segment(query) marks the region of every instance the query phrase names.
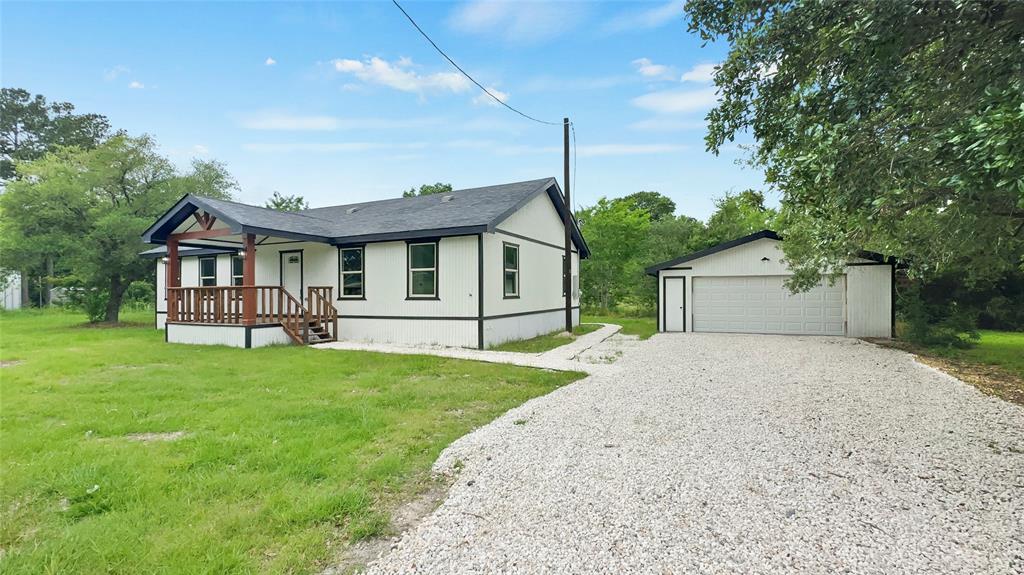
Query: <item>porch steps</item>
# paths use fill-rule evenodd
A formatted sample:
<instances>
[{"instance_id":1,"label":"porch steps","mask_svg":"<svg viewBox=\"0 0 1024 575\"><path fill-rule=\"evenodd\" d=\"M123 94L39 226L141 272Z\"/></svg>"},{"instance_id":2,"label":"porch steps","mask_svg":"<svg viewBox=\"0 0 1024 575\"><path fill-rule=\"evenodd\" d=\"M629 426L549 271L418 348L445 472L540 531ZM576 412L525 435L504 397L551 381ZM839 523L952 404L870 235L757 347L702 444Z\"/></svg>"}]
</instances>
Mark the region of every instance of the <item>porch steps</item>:
<instances>
[{"instance_id":1,"label":"porch steps","mask_svg":"<svg viewBox=\"0 0 1024 575\"><path fill-rule=\"evenodd\" d=\"M336 339L330 336L327 326L319 321L314 319L309 321L308 325L309 327L309 344L317 344L337 341Z\"/></svg>"}]
</instances>

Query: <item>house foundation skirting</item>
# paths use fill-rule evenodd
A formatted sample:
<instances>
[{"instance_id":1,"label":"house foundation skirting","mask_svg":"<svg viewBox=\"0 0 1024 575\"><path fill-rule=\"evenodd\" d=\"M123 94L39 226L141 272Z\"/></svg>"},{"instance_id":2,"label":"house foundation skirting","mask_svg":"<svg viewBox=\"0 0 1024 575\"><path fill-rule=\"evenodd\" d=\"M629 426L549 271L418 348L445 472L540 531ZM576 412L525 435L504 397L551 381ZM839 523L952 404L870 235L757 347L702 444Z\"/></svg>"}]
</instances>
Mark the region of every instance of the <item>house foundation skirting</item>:
<instances>
[{"instance_id":1,"label":"house foundation skirting","mask_svg":"<svg viewBox=\"0 0 1024 575\"><path fill-rule=\"evenodd\" d=\"M280 325L262 325L250 326L232 325L190 324L167 322L165 328L166 342L200 345L222 345L241 348L254 348L272 345L291 344L292 340Z\"/></svg>"}]
</instances>

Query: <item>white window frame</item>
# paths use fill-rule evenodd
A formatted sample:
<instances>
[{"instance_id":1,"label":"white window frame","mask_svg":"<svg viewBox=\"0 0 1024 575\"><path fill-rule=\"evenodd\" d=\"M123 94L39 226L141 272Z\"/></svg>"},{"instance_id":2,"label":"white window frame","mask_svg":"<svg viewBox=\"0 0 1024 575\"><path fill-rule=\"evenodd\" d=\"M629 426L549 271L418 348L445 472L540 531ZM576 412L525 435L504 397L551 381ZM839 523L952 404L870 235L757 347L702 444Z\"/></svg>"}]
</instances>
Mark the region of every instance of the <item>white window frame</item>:
<instances>
[{"instance_id":1,"label":"white window frame","mask_svg":"<svg viewBox=\"0 0 1024 575\"><path fill-rule=\"evenodd\" d=\"M411 242L407 243L407 299L439 299L438 291L439 281L439 241L430 241L422 242ZM432 267L420 268L412 268L413 259L411 253L414 246L420 246L422 245L432 245L434 249L434 261ZM433 293L429 294L413 294L413 272L427 272L433 272Z\"/></svg>"},{"instance_id":2,"label":"white window frame","mask_svg":"<svg viewBox=\"0 0 1024 575\"><path fill-rule=\"evenodd\" d=\"M357 300L366 298L365 267L366 267L365 254L365 246L353 246L347 247L339 248L339 291L338 299L352 299ZM344 270L344 251L358 251L360 254L360 270ZM344 293L345 287L345 276L351 276L357 274L360 278L359 288L361 292L357 295L349 295Z\"/></svg>"}]
</instances>

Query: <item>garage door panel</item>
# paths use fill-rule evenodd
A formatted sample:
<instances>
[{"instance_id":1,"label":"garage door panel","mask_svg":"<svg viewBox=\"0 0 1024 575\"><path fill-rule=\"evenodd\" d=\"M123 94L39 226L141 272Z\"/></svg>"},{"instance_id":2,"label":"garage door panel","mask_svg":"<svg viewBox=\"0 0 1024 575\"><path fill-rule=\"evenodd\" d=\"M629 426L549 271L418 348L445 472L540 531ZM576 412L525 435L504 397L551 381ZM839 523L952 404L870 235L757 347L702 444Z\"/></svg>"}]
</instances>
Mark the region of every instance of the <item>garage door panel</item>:
<instances>
[{"instance_id":1,"label":"garage door panel","mask_svg":"<svg viewBox=\"0 0 1024 575\"><path fill-rule=\"evenodd\" d=\"M845 286L842 280L833 286L822 284L804 293L790 294L784 284L785 276L747 276L743 277L698 277L693 279L693 331L830 335L844 335Z\"/></svg>"}]
</instances>

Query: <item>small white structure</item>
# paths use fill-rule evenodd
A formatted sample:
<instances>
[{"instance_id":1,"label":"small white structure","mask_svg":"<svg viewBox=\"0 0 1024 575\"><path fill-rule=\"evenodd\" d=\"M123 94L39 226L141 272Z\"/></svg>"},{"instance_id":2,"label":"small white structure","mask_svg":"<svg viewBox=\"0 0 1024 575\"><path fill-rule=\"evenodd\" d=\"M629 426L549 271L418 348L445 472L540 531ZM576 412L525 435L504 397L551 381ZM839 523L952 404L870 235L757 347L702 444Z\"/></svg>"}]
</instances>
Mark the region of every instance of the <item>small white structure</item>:
<instances>
[{"instance_id":1,"label":"small white structure","mask_svg":"<svg viewBox=\"0 0 1024 575\"><path fill-rule=\"evenodd\" d=\"M665 332L721 332L849 336L854 337L892 337L894 322L894 292L895 260L870 252L861 252L847 264L845 273L832 284L826 280L806 292L791 294L783 282L792 274L785 262L778 233L765 230L650 267L646 272L658 279L658 330Z\"/></svg>"},{"instance_id":2,"label":"small white structure","mask_svg":"<svg viewBox=\"0 0 1024 575\"><path fill-rule=\"evenodd\" d=\"M22 279L19 273L13 272L3 277L0 277L0 309L7 310L16 310L22 308Z\"/></svg>"},{"instance_id":3,"label":"small white structure","mask_svg":"<svg viewBox=\"0 0 1024 575\"><path fill-rule=\"evenodd\" d=\"M181 200L143 235L146 242L168 244L141 254L157 260L157 328L167 328L167 341L252 347L292 341L315 342L336 339L481 348L565 329L563 196L555 179L550 178L439 194L288 212L189 195ZM574 221L572 226L571 289L572 322L579 323L579 261L590 253ZM251 317L245 317L245 294L252 294ZM167 256L171 249L177 251L179 265L173 266ZM166 281L172 267L178 268L177 281ZM245 277L250 253L252 258L251 280Z\"/></svg>"}]
</instances>

